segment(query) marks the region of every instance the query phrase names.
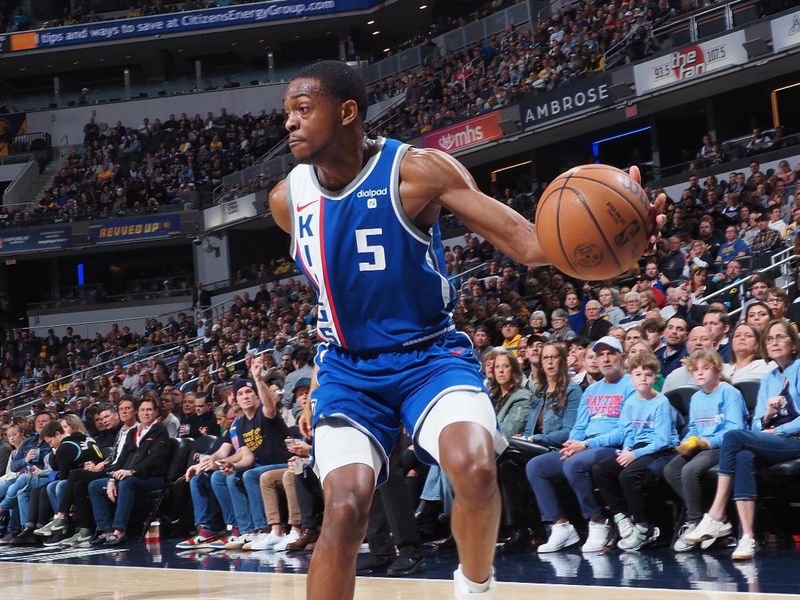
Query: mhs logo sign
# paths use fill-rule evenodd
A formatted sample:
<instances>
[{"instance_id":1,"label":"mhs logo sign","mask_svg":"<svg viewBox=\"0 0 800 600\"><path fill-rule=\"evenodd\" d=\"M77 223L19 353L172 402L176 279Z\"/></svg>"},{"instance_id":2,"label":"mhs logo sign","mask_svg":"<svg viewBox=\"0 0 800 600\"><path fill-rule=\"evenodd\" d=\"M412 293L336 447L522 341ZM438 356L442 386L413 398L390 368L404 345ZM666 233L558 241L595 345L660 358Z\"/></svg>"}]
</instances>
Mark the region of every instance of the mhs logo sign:
<instances>
[{"instance_id":1,"label":"mhs logo sign","mask_svg":"<svg viewBox=\"0 0 800 600\"><path fill-rule=\"evenodd\" d=\"M423 136L423 143L425 147L438 149L447 152L451 152L484 142L500 138L503 134L500 124L500 112L496 111Z\"/></svg>"}]
</instances>

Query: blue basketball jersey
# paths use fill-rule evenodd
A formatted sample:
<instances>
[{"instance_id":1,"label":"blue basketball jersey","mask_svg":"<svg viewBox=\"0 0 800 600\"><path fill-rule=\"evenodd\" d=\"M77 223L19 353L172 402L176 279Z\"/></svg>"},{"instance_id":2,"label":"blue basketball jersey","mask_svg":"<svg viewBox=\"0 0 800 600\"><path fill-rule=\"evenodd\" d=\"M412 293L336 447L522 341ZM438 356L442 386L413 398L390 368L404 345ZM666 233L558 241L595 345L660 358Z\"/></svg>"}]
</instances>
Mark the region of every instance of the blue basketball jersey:
<instances>
[{"instance_id":1,"label":"blue basketball jersey","mask_svg":"<svg viewBox=\"0 0 800 600\"><path fill-rule=\"evenodd\" d=\"M378 138L379 151L374 154L356 178L340 192L332 192L321 187L312 165L297 165L285 180L291 210L292 228L291 253L318 294L318 335L324 341L355 353L373 353L402 350L432 339L454 329L452 312L456 299L456 291L447 278L438 222L427 232L422 232L413 225L404 212L399 195L399 177L400 163L409 146L394 140Z\"/></svg>"}]
</instances>

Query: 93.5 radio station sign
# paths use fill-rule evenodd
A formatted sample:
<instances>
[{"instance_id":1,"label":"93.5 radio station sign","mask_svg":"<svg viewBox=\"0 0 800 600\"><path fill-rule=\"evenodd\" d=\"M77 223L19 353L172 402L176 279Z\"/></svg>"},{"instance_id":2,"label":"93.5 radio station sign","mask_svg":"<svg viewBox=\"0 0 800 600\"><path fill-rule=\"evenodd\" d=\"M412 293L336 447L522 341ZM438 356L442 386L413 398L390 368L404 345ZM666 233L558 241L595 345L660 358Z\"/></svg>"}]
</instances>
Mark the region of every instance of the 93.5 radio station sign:
<instances>
[{"instance_id":1,"label":"93.5 radio station sign","mask_svg":"<svg viewBox=\"0 0 800 600\"><path fill-rule=\"evenodd\" d=\"M685 46L670 53L634 66L634 76L637 94L640 95L692 79L700 78L706 74L733 66L746 63L748 59L747 53L743 45L745 41L745 32L740 30L714 39Z\"/></svg>"}]
</instances>

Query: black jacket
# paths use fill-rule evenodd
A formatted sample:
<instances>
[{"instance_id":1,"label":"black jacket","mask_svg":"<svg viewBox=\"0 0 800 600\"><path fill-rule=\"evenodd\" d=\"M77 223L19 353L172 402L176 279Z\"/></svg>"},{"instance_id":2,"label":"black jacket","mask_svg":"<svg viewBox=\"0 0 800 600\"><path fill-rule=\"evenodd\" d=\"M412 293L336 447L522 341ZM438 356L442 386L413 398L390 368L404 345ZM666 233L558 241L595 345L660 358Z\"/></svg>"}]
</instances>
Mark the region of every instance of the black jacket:
<instances>
[{"instance_id":1,"label":"black jacket","mask_svg":"<svg viewBox=\"0 0 800 600\"><path fill-rule=\"evenodd\" d=\"M587 320L579 334L579 335L587 337L592 341L596 341L608 334L608 332L611 327L610 321L606 318L600 318L591 323Z\"/></svg>"},{"instance_id":2,"label":"black jacket","mask_svg":"<svg viewBox=\"0 0 800 600\"><path fill-rule=\"evenodd\" d=\"M112 472L120 469L133 470L136 476L146 477L161 476L165 475L168 469L169 459L169 436L165 427L159 423L155 423L136 447L134 440L138 427L128 432L125 443L121 452L114 464L108 470Z\"/></svg>"}]
</instances>

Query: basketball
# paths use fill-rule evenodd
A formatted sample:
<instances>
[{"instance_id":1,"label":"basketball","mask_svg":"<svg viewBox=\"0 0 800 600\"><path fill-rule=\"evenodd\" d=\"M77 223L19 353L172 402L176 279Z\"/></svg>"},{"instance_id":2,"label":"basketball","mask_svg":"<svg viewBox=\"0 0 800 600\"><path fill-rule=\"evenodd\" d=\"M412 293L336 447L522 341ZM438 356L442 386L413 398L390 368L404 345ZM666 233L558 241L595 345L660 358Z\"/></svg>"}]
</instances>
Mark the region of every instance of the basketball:
<instances>
[{"instance_id":1,"label":"basketball","mask_svg":"<svg viewBox=\"0 0 800 600\"><path fill-rule=\"evenodd\" d=\"M545 190L536 209L535 224L539 242L551 264L571 276L585 280L600 280L616 277L633 266L642 255L648 244L648 216L650 204L642 188L624 171L607 165L590 164L575 167L559 175Z\"/></svg>"}]
</instances>

